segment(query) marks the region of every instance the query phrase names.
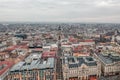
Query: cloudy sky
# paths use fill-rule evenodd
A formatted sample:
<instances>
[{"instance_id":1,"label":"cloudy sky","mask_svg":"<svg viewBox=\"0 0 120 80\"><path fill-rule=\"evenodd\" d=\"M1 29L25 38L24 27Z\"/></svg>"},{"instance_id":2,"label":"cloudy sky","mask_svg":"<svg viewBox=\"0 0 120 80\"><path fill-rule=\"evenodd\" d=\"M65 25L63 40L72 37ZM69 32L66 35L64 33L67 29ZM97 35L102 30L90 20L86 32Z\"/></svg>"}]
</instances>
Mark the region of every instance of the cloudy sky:
<instances>
[{"instance_id":1,"label":"cloudy sky","mask_svg":"<svg viewBox=\"0 0 120 80\"><path fill-rule=\"evenodd\" d=\"M0 22L9 21L15 21L24 22L28 21L33 22L105 22L120 23L120 0L0 0Z\"/></svg>"}]
</instances>

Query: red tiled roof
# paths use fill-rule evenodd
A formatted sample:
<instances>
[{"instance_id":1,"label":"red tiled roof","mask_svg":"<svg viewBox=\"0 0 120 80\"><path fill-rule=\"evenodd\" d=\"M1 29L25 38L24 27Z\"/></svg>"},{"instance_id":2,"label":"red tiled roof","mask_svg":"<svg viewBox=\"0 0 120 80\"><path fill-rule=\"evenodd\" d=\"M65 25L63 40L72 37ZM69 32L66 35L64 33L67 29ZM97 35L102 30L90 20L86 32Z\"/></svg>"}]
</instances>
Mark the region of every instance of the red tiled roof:
<instances>
[{"instance_id":1,"label":"red tiled roof","mask_svg":"<svg viewBox=\"0 0 120 80\"><path fill-rule=\"evenodd\" d=\"M23 49L27 49L28 48L27 44L20 44L22 45L17 45L11 46L6 49L7 51L11 51L17 49L18 48Z\"/></svg>"},{"instance_id":2,"label":"red tiled roof","mask_svg":"<svg viewBox=\"0 0 120 80\"><path fill-rule=\"evenodd\" d=\"M9 46L11 47L7 48L7 51L11 51L16 49L17 48L19 47L16 45L14 46Z\"/></svg>"},{"instance_id":3,"label":"red tiled roof","mask_svg":"<svg viewBox=\"0 0 120 80\"><path fill-rule=\"evenodd\" d=\"M84 40L84 42L95 42L91 39L87 40Z\"/></svg>"},{"instance_id":4,"label":"red tiled roof","mask_svg":"<svg viewBox=\"0 0 120 80\"><path fill-rule=\"evenodd\" d=\"M13 63L11 62L6 61L2 61L1 63L0 61L0 66L4 64L8 66L5 66L4 68L0 70L0 75L2 75L5 71L11 67L12 67Z\"/></svg>"},{"instance_id":5,"label":"red tiled roof","mask_svg":"<svg viewBox=\"0 0 120 80\"><path fill-rule=\"evenodd\" d=\"M43 58L50 57L55 57L56 53L55 51L50 51L52 52L43 52L42 56Z\"/></svg>"},{"instance_id":6,"label":"red tiled roof","mask_svg":"<svg viewBox=\"0 0 120 80\"><path fill-rule=\"evenodd\" d=\"M74 51L79 51L83 49L83 47L81 46L76 46L78 47L74 47L73 50Z\"/></svg>"},{"instance_id":7,"label":"red tiled roof","mask_svg":"<svg viewBox=\"0 0 120 80\"><path fill-rule=\"evenodd\" d=\"M79 40L72 37L70 37L69 40L71 42L77 42Z\"/></svg>"},{"instance_id":8,"label":"red tiled roof","mask_svg":"<svg viewBox=\"0 0 120 80\"><path fill-rule=\"evenodd\" d=\"M28 49L28 46L26 45L21 45L17 47L23 49Z\"/></svg>"}]
</instances>

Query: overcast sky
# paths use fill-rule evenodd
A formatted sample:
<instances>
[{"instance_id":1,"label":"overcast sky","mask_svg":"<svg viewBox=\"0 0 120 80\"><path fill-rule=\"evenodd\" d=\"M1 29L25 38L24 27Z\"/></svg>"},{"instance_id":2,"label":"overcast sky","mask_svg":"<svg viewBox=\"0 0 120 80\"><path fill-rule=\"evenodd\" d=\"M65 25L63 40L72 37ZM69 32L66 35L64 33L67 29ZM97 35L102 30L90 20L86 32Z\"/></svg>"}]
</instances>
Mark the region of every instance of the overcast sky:
<instances>
[{"instance_id":1,"label":"overcast sky","mask_svg":"<svg viewBox=\"0 0 120 80\"><path fill-rule=\"evenodd\" d=\"M33 22L111 22L120 23L120 0L0 0L0 22L7 21L17 21L24 22L28 21Z\"/></svg>"}]
</instances>

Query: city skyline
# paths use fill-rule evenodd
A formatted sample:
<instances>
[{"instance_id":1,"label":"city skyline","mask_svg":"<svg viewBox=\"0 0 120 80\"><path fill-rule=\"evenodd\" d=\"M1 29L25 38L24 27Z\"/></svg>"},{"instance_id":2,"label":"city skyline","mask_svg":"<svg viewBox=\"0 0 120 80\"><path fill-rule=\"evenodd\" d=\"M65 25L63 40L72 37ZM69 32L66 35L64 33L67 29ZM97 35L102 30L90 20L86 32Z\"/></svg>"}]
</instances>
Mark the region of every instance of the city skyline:
<instances>
[{"instance_id":1,"label":"city skyline","mask_svg":"<svg viewBox=\"0 0 120 80\"><path fill-rule=\"evenodd\" d=\"M118 0L74 0L76 1L72 0L39 0L33 1L35 0L0 0L0 22L88 22L113 23L119 23L120 17L119 12L120 14L120 9L117 7L120 7L120 1Z\"/></svg>"}]
</instances>

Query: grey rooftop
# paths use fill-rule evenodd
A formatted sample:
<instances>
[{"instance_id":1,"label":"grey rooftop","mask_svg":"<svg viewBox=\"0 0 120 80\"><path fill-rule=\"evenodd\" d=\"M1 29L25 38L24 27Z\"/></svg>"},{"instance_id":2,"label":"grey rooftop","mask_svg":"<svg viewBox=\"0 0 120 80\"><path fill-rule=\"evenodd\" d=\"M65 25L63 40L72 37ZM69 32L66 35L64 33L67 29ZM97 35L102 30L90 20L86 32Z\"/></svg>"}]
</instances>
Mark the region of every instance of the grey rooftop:
<instances>
[{"instance_id":1,"label":"grey rooftop","mask_svg":"<svg viewBox=\"0 0 120 80\"><path fill-rule=\"evenodd\" d=\"M96 53L100 60L105 64L112 64L112 63L120 61L120 55L118 54L119 55L114 55L118 53L109 53L105 55L104 55L100 53Z\"/></svg>"},{"instance_id":2,"label":"grey rooftop","mask_svg":"<svg viewBox=\"0 0 120 80\"><path fill-rule=\"evenodd\" d=\"M41 70L48 69L53 69L54 67L54 58L49 58L45 60L44 59L32 60L27 62L26 60L26 62L24 61L20 62L12 67L10 71L15 72L13 71L18 71L31 70L36 69L40 70L43 69Z\"/></svg>"},{"instance_id":3,"label":"grey rooftop","mask_svg":"<svg viewBox=\"0 0 120 80\"><path fill-rule=\"evenodd\" d=\"M97 62L93 57L89 56L80 57L76 57L70 56L72 57L68 56L70 57L65 57L65 59L63 59L64 61L63 60L64 64L67 64L69 68L75 68L79 67L83 64L87 65L88 66L97 66Z\"/></svg>"}]
</instances>

